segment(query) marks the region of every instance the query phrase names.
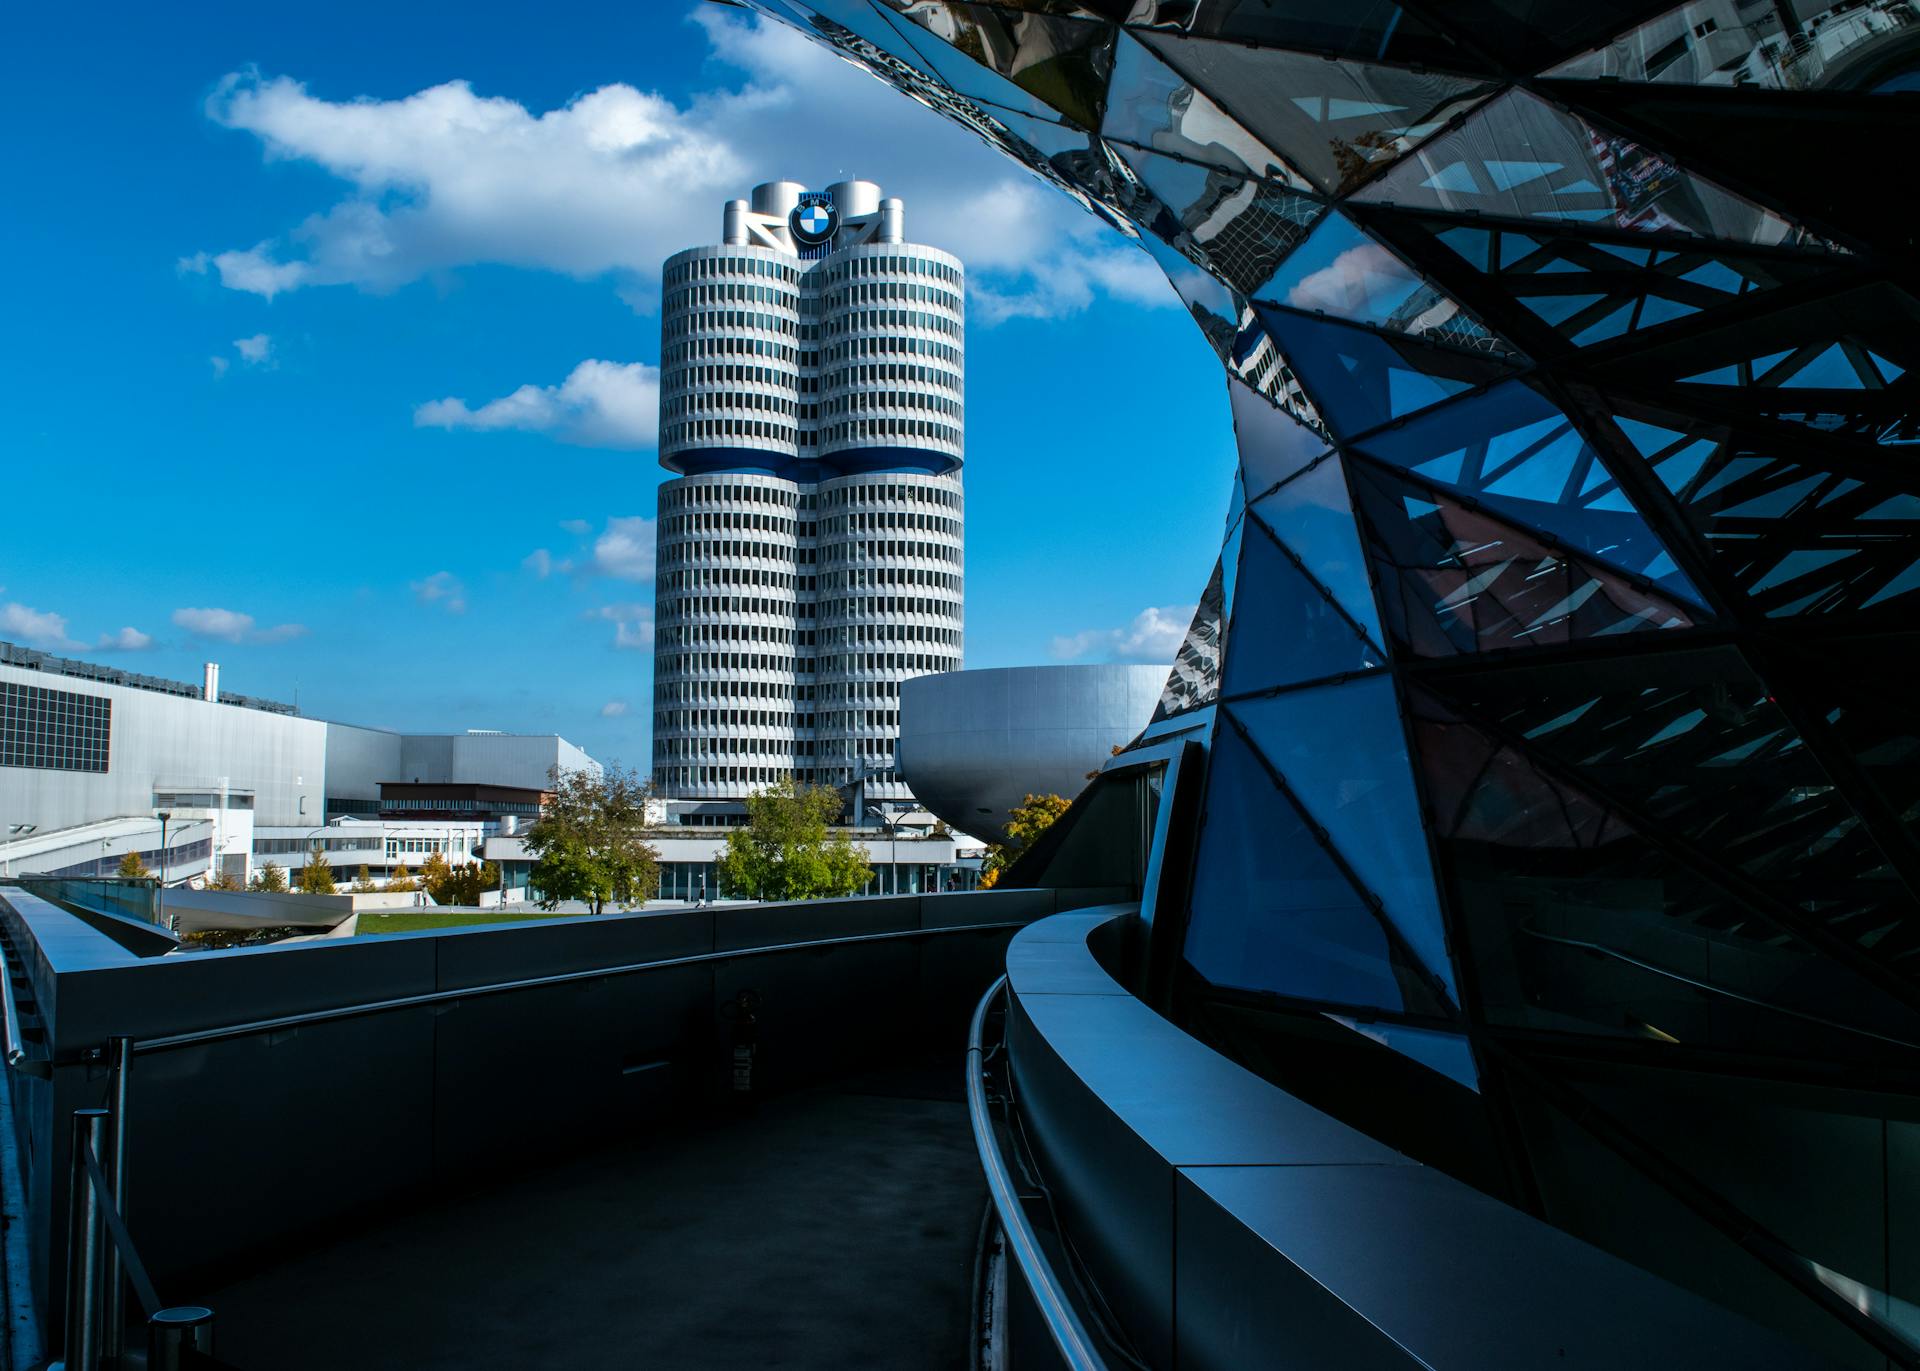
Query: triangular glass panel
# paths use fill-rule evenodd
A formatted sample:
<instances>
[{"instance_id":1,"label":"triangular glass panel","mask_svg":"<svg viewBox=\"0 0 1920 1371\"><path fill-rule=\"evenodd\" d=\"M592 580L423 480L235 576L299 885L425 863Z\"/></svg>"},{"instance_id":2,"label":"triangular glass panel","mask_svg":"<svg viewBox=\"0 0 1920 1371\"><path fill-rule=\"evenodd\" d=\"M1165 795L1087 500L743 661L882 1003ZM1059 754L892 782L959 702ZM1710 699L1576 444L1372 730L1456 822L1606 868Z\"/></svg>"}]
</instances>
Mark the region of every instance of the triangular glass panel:
<instances>
[{"instance_id":1,"label":"triangular glass panel","mask_svg":"<svg viewBox=\"0 0 1920 1371\"><path fill-rule=\"evenodd\" d=\"M1357 457L1348 460L1388 631L1401 646L1424 657L1516 648L1559 645L1607 636L1694 626L1700 611L1683 602L1653 593L1601 564L1577 558L1514 525L1462 505Z\"/></svg>"},{"instance_id":2,"label":"triangular glass panel","mask_svg":"<svg viewBox=\"0 0 1920 1371\"><path fill-rule=\"evenodd\" d=\"M1249 505L1250 513L1262 522L1375 643L1382 641L1380 626L1351 505L1342 473L1341 458L1330 454L1311 468Z\"/></svg>"},{"instance_id":3,"label":"triangular glass panel","mask_svg":"<svg viewBox=\"0 0 1920 1371\"><path fill-rule=\"evenodd\" d=\"M1854 1056L1877 1034L1915 1040L1915 1013L1875 984L1818 951L1760 908L1676 859L1611 806L1516 743L1497 738L1448 706L1415 690L1412 701L1414 748L1432 815L1431 829L1476 969L1474 981L1489 1021L1500 1025L1715 1047L1805 1055L1816 1036ZM1576 703L1565 711L1578 728L1584 714Z\"/></svg>"},{"instance_id":4,"label":"triangular glass panel","mask_svg":"<svg viewBox=\"0 0 1920 1371\"><path fill-rule=\"evenodd\" d=\"M1253 307L1334 431L1347 437L1438 403L1471 388L1512 375L1512 369L1493 357L1432 346L1258 303Z\"/></svg>"},{"instance_id":5,"label":"triangular glass panel","mask_svg":"<svg viewBox=\"0 0 1920 1371\"><path fill-rule=\"evenodd\" d=\"M1231 628L1242 557L1242 547L1247 525L1244 517L1239 517L1230 522L1220 555L1221 577L1221 608L1223 627L1223 639L1231 635ZM1235 484L1237 489L1238 479L1236 475Z\"/></svg>"},{"instance_id":6,"label":"triangular glass panel","mask_svg":"<svg viewBox=\"0 0 1920 1371\"><path fill-rule=\"evenodd\" d=\"M1913 969L1895 959L1895 948L1914 946L1912 934L1890 940L1890 925L1920 932L1920 908L1850 801L1781 707L1779 682L1760 680L1733 647L1531 664L1526 672L1495 672L1449 678L1444 687L1448 702L1467 718L1494 721L1503 733L1676 844L1682 842L1743 878L1775 903L1782 921L1814 923L1910 976Z\"/></svg>"},{"instance_id":7,"label":"triangular glass panel","mask_svg":"<svg viewBox=\"0 0 1920 1371\"><path fill-rule=\"evenodd\" d=\"M1312 189L1310 184L1274 147L1249 131L1247 126L1223 110L1209 92L1198 88L1140 41L1135 34L1122 29L1118 37L1102 135L1111 142L1130 144L1246 178L1264 179L1295 190Z\"/></svg>"},{"instance_id":8,"label":"triangular glass panel","mask_svg":"<svg viewBox=\"0 0 1920 1371\"><path fill-rule=\"evenodd\" d=\"M1690 233L1712 239L1768 245L1794 241L1797 232L1786 220L1681 169L1648 148L1593 128L1517 88L1481 107L1458 129L1435 138L1355 194L1356 201L1519 219L1546 219L1625 229ZM1521 179L1507 170L1523 152L1527 169L1545 169ZM1451 178L1441 184L1435 178L1444 171Z\"/></svg>"},{"instance_id":9,"label":"triangular glass panel","mask_svg":"<svg viewBox=\"0 0 1920 1371\"><path fill-rule=\"evenodd\" d=\"M1334 1004L1418 1012L1438 1008L1427 980L1403 942L1346 878L1298 809L1230 722L1220 723L1210 750L1203 825L1199 834L1184 956L1195 972L1214 985Z\"/></svg>"},{"instance_id":10,"label":"triangular glass panel","mask_svg":"<svg viewBox=\"0 0 1920 1371\"><path fill-rule=\"evenodd\" d=\"M1237 702L1225 709L1246 727L1256 748L1281 776L1299 804L1325 830L1334 849L1343 854L1362 886L1372 891L1413 952L1454 997L1454 980L1431 862L1392 683L1385 674Z\"/></svg>"},{"instance_id":11,"label":"triangular glass panel","mask_svg":"<svg viewBox=\"0 0 1920 1371\"><path fill-rule=\"evenodd\" d=\"M1105 108L1108 80L1113 70L1115 29L1101 22L1047 14L1009 14L986 5L951 0L934 12L913 7L892 18L918 55L948 84L963 95L1030 113L1055 113L1092 131L1100 128ZM886 45L896 54L902 43Z\"/></svg>"},{"instance_id":12,"label":"triangular glass panel","mask_svg":"<svg viewBox=\"0 0 1920 1371\"><path fill-rule=\"evenodd\" d=\"M1195 85L1204 88L1217 102L1324 191L1344 194L1492 91L1492 84L1479 79L1377 66L1353 60L1330 62L1317 56L1141 30L1140 40Z\"/></svg>"},{"instance_id":13,"label":"triangular glass panel","mask_svg":"<svg viewBox=\"0 0 1920 1371\"><path fill-rule=\"evenodd\" d=\"M1157 720L1212 703L1219 694L1220 667L1226 626L1223 563L1217 562L1178 651L1153 719Z\"/></svg>"},{"instance_id":14,"label":"triangular glass panel","mask_svg":"<svg viewBox=\"0 0 1920 1371\"><path fill-rule=\"evenodd\" d=\"M1777 434L1699 423L1660 411L1646 410L1644 418L1617 419L1710 551L1721 574L1741 587L1761 611L1774 618L1844 615L1902 599L1915 587L1902 588L1901 579L1920 558L1920 527L1904 514L1914 499L1901 484L1840 473L1816 463L1817 451ZM1893 613L1912 612L1913 601L1907 600Z\"/></svg>"},{"instance_id":15,"label":"triangular glass panel","mask_svg":"<svg viewBox=\"0 0 1920 1371\"><path fill-rule=\"evenodd\" d=\"M1327 214L1270 279L1252 292L1254 296L1305 311L1320 313L1473 349L1511 351L1511 347L1463 309L1457 302L1419 275L1336 210Z\"/></svg>"},{"instance_id":16,"label":"triangular glass panel","mask_svg":"<svg viewBox=\"0 0 1920 1371\"><path fill-rule=\"evenodd\" d=\"M1392 2L1337 8L1318 0L1262 0L1257 4L1124 6L1125 19L1132 24L1255 45L1317 52L1337 58L1393 62L1403 66L1445 66L1459 61L1459 49L1454 40Z\"/></svg>"},{"instance_id":17,"label":"triangular glass panel","mask_svg":"<svg viewBox=\"0 0 1920 1371\"><path fill-rule=\"evenodd\" d=\"M1192 243L1215 273L1243 293L1268 277L1278 262L1307 235L1307 227L1325 208L1320 202L1299 193L1198 163L1168 157L1116 142L1110 150L1155 196L1154 213L1134 215L1154 235Z\"/></svg>"},{"instance_id":18,"label":"triangular glass panel","mask_svg":"<svg viewBox=\"0 0 1920 1371\"><path fill-rule=\"evenodd\" d=\"M1229 377L1228 388L1243 480L1249 498L1257 498L1296 474L1329 449L1325 439L1237 379Z\"/></svg>"},{"instance_id":19,"label":"triangular glass panel","mask_svg":"<svg viewBox=\"0 0 1920 1371\"><path fill-rule=\"evenodd\" d=\"M1232 616L1231 648L1226 657L1222 694L1227 697L1384 666L1385 654L1364 639L1351 620L1324 595L1257 521L1243 521L1239 571L1240 601Z\"/></svg>"},{"instance_id":20,"label":"triangular glass panel","mask_svg":"<svg viewBox=\"0 0 1920 1371\"><path fill-rule=\"evenodd\" d=\"M1459 477L1447 484L1523 527L1537 528L1572 550L1646 578L1670 592L1697 601L1701 598L1658 538L1621 491L1603 460L1565 414L1529 385L1515 381L1363 441L1361 451L1394 466L1416 471L1443 454L1464 453ZM1590 479L1595 464L1608 473L1601 482Z\"/></svg>"}]
</instances>

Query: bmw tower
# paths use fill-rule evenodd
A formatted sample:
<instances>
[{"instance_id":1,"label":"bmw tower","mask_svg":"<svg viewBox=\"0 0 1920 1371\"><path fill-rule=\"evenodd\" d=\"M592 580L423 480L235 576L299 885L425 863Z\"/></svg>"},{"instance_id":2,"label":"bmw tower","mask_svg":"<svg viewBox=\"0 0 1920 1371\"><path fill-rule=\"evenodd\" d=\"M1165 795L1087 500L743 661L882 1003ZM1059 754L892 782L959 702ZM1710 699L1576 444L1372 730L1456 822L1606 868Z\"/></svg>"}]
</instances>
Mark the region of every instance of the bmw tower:
<instances>
[{"instance_id":1,"label":"bmw tower","mask_svg":"<svg viewBox=\"0 0 1920 1371\"><path fill-rule=\"evenodd\" d=\"M910 800L894 766L902 681L961 666L963 613L963 265L949 253L904 241L904 204L857 179L819 192L776 180L725 206L721 245L693 248L667 259L663 273L659 460L674 475L658 491L653 777L663 795L693 800L735 801L784 777L850 789L857 802Z\"/></svg>"}]
</instances>

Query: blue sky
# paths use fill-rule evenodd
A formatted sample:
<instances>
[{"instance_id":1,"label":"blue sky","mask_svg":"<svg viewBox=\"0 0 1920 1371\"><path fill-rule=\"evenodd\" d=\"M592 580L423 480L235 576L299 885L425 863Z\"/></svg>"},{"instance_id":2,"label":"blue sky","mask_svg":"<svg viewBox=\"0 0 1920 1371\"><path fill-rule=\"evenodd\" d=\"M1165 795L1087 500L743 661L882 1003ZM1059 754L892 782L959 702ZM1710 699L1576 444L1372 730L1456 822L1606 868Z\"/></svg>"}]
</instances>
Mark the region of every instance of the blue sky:
<instances>
[{"instance_id":1,"label":"blue sky","mask_svg":"<svg viewBox=\"0 0 1920 1371\"><path fill-rule=\"evenodd\" d=\"M907 199L909 236L954 251L969 263L967 665L979 667L1066 660L1166 660L1216 552L1233 452L1219 368L1145 255L1001 157L851 67L730 10L646 5L483 8L384 5L303 11L241 6L64 8L18 10L0 60L8 212L0 215L0 250L14 266L0 328L1 637L188 680L216 658L228 689L297 701L307 714L398 728L559 731L600 757L646 766L650 687L651 519L661 472L652 446L658 260L717 234L721 202L775 176L816 184L858 174Z\"/></svg>"}]
</instances>

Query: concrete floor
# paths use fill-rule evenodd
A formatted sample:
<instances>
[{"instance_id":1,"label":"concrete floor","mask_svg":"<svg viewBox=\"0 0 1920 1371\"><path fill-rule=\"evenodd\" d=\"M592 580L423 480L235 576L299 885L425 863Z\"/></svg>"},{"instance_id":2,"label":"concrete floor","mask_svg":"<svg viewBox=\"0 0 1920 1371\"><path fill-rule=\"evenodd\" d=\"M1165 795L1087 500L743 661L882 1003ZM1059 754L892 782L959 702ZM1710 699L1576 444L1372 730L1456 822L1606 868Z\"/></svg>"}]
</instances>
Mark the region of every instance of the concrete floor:
<instances>
[{"instance_id":1,"label":"concrete floor","mask_svg":"<svg viewBox=\"0 0 1920 1371\"><path fill-rule=\"evenodd\" d=\"M532 1371L536 1368L963 1368L966 1363L972 1266L985 1192L958 1088L958 1063L931 1075L892 1073L767 1101L745 1119L695 1123L677 1132L544 1167L502 1187L427 1206L234 1283L207 1299L218 1315L219 1358L244 1371L338 1371L339 1367Z\"/></svg>"}]
</instances>

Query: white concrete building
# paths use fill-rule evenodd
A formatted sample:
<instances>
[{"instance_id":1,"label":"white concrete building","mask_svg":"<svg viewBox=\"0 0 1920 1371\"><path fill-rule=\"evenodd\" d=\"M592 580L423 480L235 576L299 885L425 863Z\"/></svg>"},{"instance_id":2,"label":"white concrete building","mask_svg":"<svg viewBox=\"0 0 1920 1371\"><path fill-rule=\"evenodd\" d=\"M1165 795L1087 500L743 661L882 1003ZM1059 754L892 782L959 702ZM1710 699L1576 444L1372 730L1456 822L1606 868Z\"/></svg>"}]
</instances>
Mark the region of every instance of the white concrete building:
<instances>
[{"instance_id":1,"label":"white concrete building","mask_svg":"<svg viewBox=\"0 0 1920 1371\"><path fill-rule=\"evenodd\" d=\"M816 193L782 180L725 206L722 244L675 254L663 268L660 461L678 476L659 488L652 774L661 794L684 799L738 799L789 774L805 782L856 787L864 799L898 803L911 799L896 770L900 682L916 675L959 668L963 646L964 270L952 255L904 240L904 205L867 181L846 181Z\"/></svg>"},{"instance_id":2,"label":"white concrete building","mask_svg":"<svg viewBox=\"0 0 1920 1371\"><path fill-rule=\"evenodd\" d=\"M309 844L319 840L348 876L362 863L379 872L400 860L415 869L435 850L459 860L478 849L484 836L532 816L552 770L598 769L588 754L558 736L498 733L404 734L300 717L291 707L218 689L218 666L209 664L204 685L194 686L0 642L0 873L110 870L129 851L176 879L218 869L242 878L269 859L295 867Z\"/></svg>"}]
</instances>

